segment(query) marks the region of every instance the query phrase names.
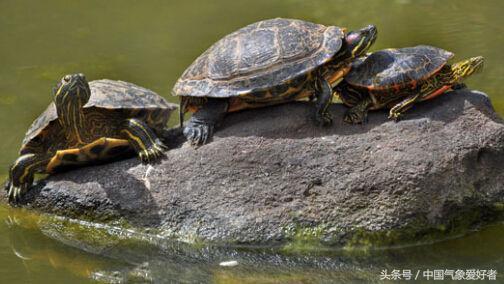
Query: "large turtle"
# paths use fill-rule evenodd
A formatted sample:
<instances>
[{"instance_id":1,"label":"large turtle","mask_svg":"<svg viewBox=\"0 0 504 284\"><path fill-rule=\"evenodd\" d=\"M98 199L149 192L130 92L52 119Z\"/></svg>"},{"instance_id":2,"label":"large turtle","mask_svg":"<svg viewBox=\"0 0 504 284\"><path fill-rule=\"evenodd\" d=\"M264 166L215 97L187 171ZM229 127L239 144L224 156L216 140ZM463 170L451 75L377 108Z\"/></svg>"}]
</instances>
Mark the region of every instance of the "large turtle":
<instances>
[{"instance_id":1,"label":"large turtle","mask_svg":"<svg viewBox=\"0 0 504 284\"><path fill-rule=\"evenodd\" d=\"M375 52L366 57L362 57L352 63L352 69L335 89L343 102L350 108L345 115L345 121L352 123L362 123L366 121L368 110L373 109L390 108L389 118L398 120L402 114L417 102L431 99L451 89L463 86L462 80L482 69L484 60L481 56L470 58L448 66L447 61L454 56L451 52L431 46L422 45L397 49L387 49Z\"/></svg>"},{"instance_id":2,"label":"large turtle","mask_svg":"<svg viewBox=\"0 0 504 284\"><path fill-rule=\"evenodd\" d=\"M332 85L336 84L348 71L352 59L365 53L374 42L377 35L377 28L371 25L357 31L346 33L345 29L334 26L325 26L300 20L279 18L261 21L242 28L224 37L209 48L187 68L173 88L173 95L181 96L180 111L180 120L182 125L183 115L186 111L195 112L184 130L184 134L192 144L200 145L205 143L212 135L215 125L219 123L226 113L249 108L254 108L277 104L309 97L315 99L316 111L315 119L319 124L327 125L333 122L326 109L332 98Z\"/></svg>"},{"instance_id":3,"label":"large turtle","mask_svg":"<svg viewBox=\"0 0 504 284\"><path fill-rule=\"evenodd\" d=\"M83 74L65 75L54 89L54 101L33 123L27 132L20 150L20 156L11 166L6 187L10 200L16 201L32 184L35 173L52 173L61 169L110 159L134 150L143 162L151 162L162 156L164 146L156 134L164 128L171 113L177 107L151 91L127 82L107 80L99 80L88 83Z\"/></svg>"}]
</instances>

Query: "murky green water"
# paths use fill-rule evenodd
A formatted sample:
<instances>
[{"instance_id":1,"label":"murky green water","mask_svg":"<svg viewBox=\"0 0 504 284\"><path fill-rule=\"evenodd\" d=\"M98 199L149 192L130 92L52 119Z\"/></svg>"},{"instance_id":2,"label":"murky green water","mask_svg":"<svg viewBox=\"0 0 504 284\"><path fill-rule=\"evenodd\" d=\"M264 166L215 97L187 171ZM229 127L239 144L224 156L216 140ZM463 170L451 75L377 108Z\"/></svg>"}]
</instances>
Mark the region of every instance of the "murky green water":
<instances>
[{"instance_id":1,"label":"murky green water","mask_svg":"<svg viewBox=\"0 0 504 284\"><path fill-rule=\"evenodd\" d=\"M443 1L374 0L360 1L285 0L281 1L260 0L248 1L118 1L37 1L1 0L0 5L0 169L0 174L5 174L7 167L16 157L20 143L28 126L45 108L51 99L50 92L53 85L64 73L83 72L90 79L110 78L130 81L152 89L170 100L170 89L177 78L192 61L213 42L231 31L258 20L275 17L289 17L356 28L372 22L379 27L379 37L373 49L428 44L442 47L456 53L458 59L482 54L487 59L484 72L468 80L469 87L489 93L497 111L504 116L504 96L500 83L504 73L504 17L504 2L463 0ZM457 265L483 269L494 268L504 273L503 225L497 225L481 232L459 239L419 248L392 251L382 255L361 259L341 270L328 271L304 268L267 270L215 269L215 264L185 264L184 268L172 269L187 277L192 269L199 272L199 280L223 283L263 281L267 283L308 281L328 277L340 279L358 279L360 274L354 271L377 276L380 266L406 264L401 269L416 269L422 267L455 269ZM131 260L117 260L85 253L49 239L36 229L17 229L1 224L0 229L0 283L51 283L86 282L92 270L120 270L133 265ZM379 263L384 260L381 265L363 266L359 263ZM0 219L7 220L7 210L3 209Z\"/></svg>"}]
</instances>

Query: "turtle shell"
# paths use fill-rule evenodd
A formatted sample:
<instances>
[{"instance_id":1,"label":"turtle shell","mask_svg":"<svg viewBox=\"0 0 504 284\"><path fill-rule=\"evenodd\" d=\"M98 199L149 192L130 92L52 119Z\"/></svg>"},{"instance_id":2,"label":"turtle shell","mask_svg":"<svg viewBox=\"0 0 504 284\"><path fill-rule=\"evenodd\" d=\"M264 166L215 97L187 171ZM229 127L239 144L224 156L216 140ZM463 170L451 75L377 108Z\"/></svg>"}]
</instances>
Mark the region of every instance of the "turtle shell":
<instances>
[{"instance_id":1,"label":"turtle shell","mask_svg":"<svg viewBox=\"0 0 504 284\"><path fill-rule=\"evenodd\" d=\"M263 90L284 84L289 80L309 72L330 60L341 48L344 35L344 29L333 26L325 26L300 20L276 18L257 22L240 29L224 37L209 48L188 67L174 86L173 95L182 96L209 97L229 97L243 95L256 91Z\"/></svg>"},{"instance_id":2,"label":"turtle shell","mask_svg":"<svg viewBox=\"0 0 504 284\"><path fill-rule=\"evenodd\" d=\"M437 73L447 62L454 54L448 51L435 47L424 45L403 48L397 49L387 49L375 52L363 59L357 60L352 64L352 68L345 78L346 82L352 85L373 90L388 90L393 89L398 90L409 87L413 87L417 84Z\"/></svg>"},{"instance_id":3,"label":"turtle shell","mask_svg":"<svg viewBox=\"0 0 504 284\"><path fill-rule=\"evenodd\" d=\"M166 100L152 91L128 82L103 79L89 82L91 93L90 99L83 108L89 108L94 107L106 110L120 109L129 110L136 110L141 109L154 112L161 110L160 115L164 111L170 112L176 109L176 105L168 103ZM29 142L36 137L53 122L58 118L55 104L52 102L47 108L32 124L28 130L22 143L22 148Z\"/></svg>"}]
</instances>

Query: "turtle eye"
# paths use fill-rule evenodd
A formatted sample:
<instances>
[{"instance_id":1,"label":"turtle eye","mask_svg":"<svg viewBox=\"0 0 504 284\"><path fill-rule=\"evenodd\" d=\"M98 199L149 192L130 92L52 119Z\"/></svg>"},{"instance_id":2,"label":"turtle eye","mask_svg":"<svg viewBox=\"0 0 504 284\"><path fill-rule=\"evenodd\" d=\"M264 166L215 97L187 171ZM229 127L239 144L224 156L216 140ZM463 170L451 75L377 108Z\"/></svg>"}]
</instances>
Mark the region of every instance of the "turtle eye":
<instances>
[{"instance_id":1,"label":"turtle eye","mask_svg":"<svg viewBox=\"0 0 504 284\"><path fill-rule=\"evenodd\" d=\"M71 76L69 75L67 75L63 77L63 79L65 82L69 82L71 78Z\"/></svg>"}]
</instances>

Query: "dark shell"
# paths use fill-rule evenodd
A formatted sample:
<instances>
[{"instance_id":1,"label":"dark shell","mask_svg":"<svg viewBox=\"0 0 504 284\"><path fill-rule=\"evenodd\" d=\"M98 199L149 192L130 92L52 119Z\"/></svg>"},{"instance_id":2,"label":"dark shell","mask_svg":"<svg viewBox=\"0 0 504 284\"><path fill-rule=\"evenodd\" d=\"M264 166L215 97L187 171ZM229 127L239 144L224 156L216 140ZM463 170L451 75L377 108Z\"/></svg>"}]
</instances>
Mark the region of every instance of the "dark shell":
<instances>
[{"instance_id":1,"label":"dark shell","mask_svg":"<svg viewBox=\"0 0 504 284\"><path fill-rule=\"evenodd\" d=\"M165 99L148 89L126 82L104 79L88 82L92 93L88 103L83 107L87 108L94 107L104 109L119 109L130 110L142 109L149 111L165 110L170 112L176 109L176 105L168 103ZM32 124L28 130L22 143L23 147L54 121L57 119L57 111L53 101L48 107ZM163 115L167 112L156 112L160 115Z\"/></svg>"},{"instance_id":2,"label":"dark shell","mask_svg":"<svg viewBox=\"0 0 504 284\"><path fill-rule=\"evenodd\" d=\"M111 109L151 109L155 110L162 109L168 109L173 110L173 104L168 103L165 99L154 92L150 90L128 82L104 79L92 81L89 84L91 91L91 96L88 102L84 107L97 107Z\"/></svg>"},{"instance_id":3,"label":"dark shell","mask_svg":"<svg viewBox=\"0 0 504 284\"><path fill-rule=\"evenodd\" d=\"M441 69L454 54L448 51L439 48L424 45L397 49L387 49L375 52L370 55L365 59L356 61L352 64L352 69L345 78L346 82L352 85L375 90L383 90L391 88L404 88L415 84L430 77Z\"/></svg>"},{"instance_id":4,"label":"dark shell","mask_svg":"<svg viewBox=\"0 0 504 284\"><path fill-rule=\"evenodd\" d=\"M289 80L309 72L330 60L341 49L344 32L341 28L333 26L325 26L299 20L278 18L258 22L247 26L228 35L214 44L189 66L174 86L173 94L180 96L191 96L228 97L242 95L255 91L263 90L283 84Z\"/></svg>"}]
</instances>

